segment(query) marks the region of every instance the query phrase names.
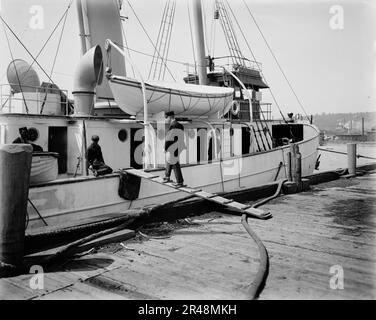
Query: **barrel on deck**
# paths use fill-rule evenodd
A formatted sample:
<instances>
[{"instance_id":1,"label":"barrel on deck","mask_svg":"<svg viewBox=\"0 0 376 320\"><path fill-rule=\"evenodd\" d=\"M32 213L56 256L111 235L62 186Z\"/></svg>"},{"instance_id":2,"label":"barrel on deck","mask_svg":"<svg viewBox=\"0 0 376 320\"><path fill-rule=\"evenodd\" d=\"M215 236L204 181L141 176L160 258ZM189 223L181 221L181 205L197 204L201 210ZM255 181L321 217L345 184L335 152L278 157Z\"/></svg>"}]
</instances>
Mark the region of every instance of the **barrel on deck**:
<instances>
[{"instance_id":1,"label":"barrel on deck","mask_svg":"<svg viewBox=\"0 0 376 320\"><path fill-rule=\"evenodd\" d=\"M0 262L3 263L16 266L21 264L23 255L24 247L25 228L30 175L32 156L32 149L31 145L25 144L9 144L5 145L0 145Z\"/></svg>"}]
</instances>

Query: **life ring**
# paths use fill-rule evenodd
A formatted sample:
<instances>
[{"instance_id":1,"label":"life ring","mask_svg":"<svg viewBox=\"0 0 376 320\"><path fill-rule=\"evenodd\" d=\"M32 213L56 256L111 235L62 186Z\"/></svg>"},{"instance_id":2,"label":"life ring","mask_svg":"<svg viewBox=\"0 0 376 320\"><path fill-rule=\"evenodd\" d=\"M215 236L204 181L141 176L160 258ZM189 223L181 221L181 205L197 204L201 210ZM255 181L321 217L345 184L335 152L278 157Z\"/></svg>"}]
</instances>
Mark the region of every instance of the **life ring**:
<instances>
[{"instance_id":1,"label":"life ring","mask_svg":"<svg viewBox=\"0 0 376 320\"><path fill-rule=\"evenodd\" d=\"M239 114L240 110L240 103L237 101L235 99L232 103L231 108L231 112L233 116L237 116Z\"/></svg>"}]
</instances>

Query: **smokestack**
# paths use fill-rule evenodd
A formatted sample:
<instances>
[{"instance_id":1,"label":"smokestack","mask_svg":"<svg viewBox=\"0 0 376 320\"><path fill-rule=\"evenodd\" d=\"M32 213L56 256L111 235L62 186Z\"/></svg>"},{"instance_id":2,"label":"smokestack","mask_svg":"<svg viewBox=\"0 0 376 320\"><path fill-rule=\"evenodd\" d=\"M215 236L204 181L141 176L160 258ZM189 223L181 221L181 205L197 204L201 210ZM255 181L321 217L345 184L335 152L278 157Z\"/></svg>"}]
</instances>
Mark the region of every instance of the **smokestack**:
<instances>
[{"instance_id":1,"label":"smokestack","mask_svg":"<svg viewBox=\"0 0 376 320\"><path fill-rule=\"evenodd\" d=\"M88 50L92 47L97 45L101 46L102 52L105 52L105 45L106 39L110 39L121 47L123 47L123 43L122 24L120 14L120 6L121 2L117 0L79 0L77 9L81 36L81 40L82 52ZM125 61L123 57L115 52L113 52L110 57L112 68L117 75L126 75ZM112 92L107 81L103 81L97 88L97 100L107 101L113 98Z\"/></svg>"}]
</instances>

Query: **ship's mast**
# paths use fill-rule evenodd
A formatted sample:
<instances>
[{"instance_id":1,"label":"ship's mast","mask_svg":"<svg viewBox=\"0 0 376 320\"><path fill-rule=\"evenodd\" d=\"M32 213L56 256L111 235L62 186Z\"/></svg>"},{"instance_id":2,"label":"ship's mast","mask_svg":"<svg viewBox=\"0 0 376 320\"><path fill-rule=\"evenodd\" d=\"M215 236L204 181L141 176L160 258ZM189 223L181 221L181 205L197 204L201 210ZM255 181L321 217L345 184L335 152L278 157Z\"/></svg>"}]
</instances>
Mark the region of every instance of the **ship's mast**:
<instances>
[{"instance_id":1,"label":"ship's mast","mask_svg":"<svg viewBox=\"0 0 376 320\"><path fill-rule=\"evenodd\" d=\"M194 34L196 50L196 59L198 66L197 66L199 81L199 85L206 85L207 83L206 63L204 33L203 24L202 9L201 0L192 0L193 12L194 30Z\"/></svg>"}]
</instances>

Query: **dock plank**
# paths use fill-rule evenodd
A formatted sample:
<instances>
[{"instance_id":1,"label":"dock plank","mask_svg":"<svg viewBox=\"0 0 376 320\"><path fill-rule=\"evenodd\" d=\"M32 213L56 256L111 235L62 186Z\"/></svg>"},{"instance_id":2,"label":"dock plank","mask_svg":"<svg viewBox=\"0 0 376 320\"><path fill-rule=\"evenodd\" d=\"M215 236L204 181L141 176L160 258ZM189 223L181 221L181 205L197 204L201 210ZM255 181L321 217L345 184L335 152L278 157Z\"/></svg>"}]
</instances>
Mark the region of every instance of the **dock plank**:
<instances>
[{"instance_id":1,"label":"dock plank","mask_svg":"<svg viewBox=\"0 0 376 320\"><path fill-rule=\"evenodd\" d=\"M104 249L73 260L54 270L48 270L46 277L46 291L36 293L28 287L29 275L0 279L0 294L11 299L217 299L248 299L247 291L249 284L253 281L259 265L259 252L256 244L245 231L240 222L240 217L214 212L192 218L186 225L170 224L175 227L163 237L153 237L152 229L145 229L144 233L152 232L149 238L141 237L122 241L124 248L118 245L115 250ZM310 191L292 195L284 195L264 205L262 209L273 214L273 218L268 220L248 219L249 225L258 235L268 250L270 261L269 275L259 299L376 299L376 222L375 207L376 175L366 175L348 180L342 179L314 186ZM344 290L334 290L330 288L330 268L334 265L341 265L344 271Z\"/></svg>"}]
</instances>

